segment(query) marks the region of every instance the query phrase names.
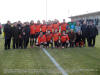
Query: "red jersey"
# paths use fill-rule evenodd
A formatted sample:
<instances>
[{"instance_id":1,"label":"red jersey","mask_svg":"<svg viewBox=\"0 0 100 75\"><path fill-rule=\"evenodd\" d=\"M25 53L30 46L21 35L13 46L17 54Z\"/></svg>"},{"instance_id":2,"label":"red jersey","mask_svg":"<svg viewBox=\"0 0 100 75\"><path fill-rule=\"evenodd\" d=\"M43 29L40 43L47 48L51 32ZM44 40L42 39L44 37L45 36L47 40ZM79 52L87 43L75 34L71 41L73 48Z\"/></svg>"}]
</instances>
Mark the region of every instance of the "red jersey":
<instances>
[{"instance_id":1,"label":"red jersey","mask_svg":"<svg viewBox=\"0 0 100 75\"><path fill-rule=\"evenodd\" d=\"M41 25L39 24L40 25L36 25L36 32L40 32Z\"/></svg>"},{"instance_id":2,"label":"red jersey","mask_svg":"<svg viewBox=\"0 0 100 75\"><path fill-rule=\"evenodd\" d=\"M58 32L59 30L59 24L57 23L58 24L53 24L53 28L55 32L56 28Z\"/></svg>"},{"instance_id":3,"label":"red jersey","mask_svg":"<svg viewBox=\"0 0 100 75\"><path fill-rule=\"evenodd\" d=\"M41 30L42 32L46 32L46 25L41 25Z\"/></svg>"},{"instance_id":4,"label":"red jersey","mask_svg":"<svg viewBox=\"0 0 100 75\"><path fill-rule=\"evenodd\" d=\"M59 36L61 36L61 33L58 32L53 34L53 39L54 41L58 41L59 40Z\"/></svg>"},{"instance_id":5,"label":"red jersey","mask_svg":"<svg viewBox=\"0 0 100 75\"><path fill-rule=\"evenodd\" d=\"M47 25L47 32L49 29L51 33L52 31L52 27L53 29L52 25Z\"/></svg>"},{"instance_id":6,"label":"red jersey","mask_svg":"<svg viewBox=\"0 0 100 75\"><path fill-rule=\"evenodd\" d=\"M66 42L68 40L69 42L69 36L67 35L62 35L61 38L61 42Z\"/></svg>"},{"instance_id":7,"label":"red jersey","mask_svg":"<svg viewBox=\"0 0 100 75\"><path fill-rule=\"evenodd\" d=\"M35 34L35 28L36 30L35 26L36 25L30 25L30 35Z\"/></svg>"},{"instance_id":8,"label":"red jersey","mask_svg":"<svg viewBox=\"0 0 100 75\"><path fill-rule=\"evenodd\" d=\"M38 39L38 44L46 42L46 36L45 35L41 36L39 34Z\"/></svg>"},{"instance_id":9,"label":"red jersey","mask_svg":"<svg viewBox=\"0 0 100 75\"><path fill-rule=\"evenodd\" d=\"M47 42L49 42L52 38L53 35L51 34L47 34L46 37Z\"/></svg>"},{"instance_id":10,"label":"red jersey","mask_svg":"<svg viewBox=\"0 0 100 75\"><path fill-rule=\"evenodd\" d=\"M66 26L69 24L65 23L62 23L61 26L61 32L64 31L66 31Z\"/></svg>"}]
</instances>

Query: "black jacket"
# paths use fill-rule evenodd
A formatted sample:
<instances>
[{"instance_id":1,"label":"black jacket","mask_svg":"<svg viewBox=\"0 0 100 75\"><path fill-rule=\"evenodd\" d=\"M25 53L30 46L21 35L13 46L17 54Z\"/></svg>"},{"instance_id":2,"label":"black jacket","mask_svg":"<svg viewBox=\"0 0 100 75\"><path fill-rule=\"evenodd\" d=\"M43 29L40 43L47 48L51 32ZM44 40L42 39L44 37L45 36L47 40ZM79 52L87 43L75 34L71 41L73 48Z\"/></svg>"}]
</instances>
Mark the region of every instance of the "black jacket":
<instances>
[{"instance_id":1,"label":"black jacket","mask_svg":"<svg viewBox=\"0 0 100 75\"><path fill-rule=\"evenodd\" d=\"M4 29L5 39L10 39L12 36L12 30L11 25L7 24L5 24Z\"/></svg>"},{"instance_id":2,"label":"black jacket","mask_svg":"<svg viewBox=\"0 0 100 75\"><path fill-rule=\"evenodd\" d=\"M12 36L14 39L18 39L19 37L19 31L18 27L15 27L15 25L12 29Z\"/></svg>"},{"instance_id":3,"label":"black jacket","mask_svg":"<svg viewBox=\"0 0 100 75\"><path fill-rule=\"evenodd\" d=\"M92 37L96 37L97 34L98 36L98 30L96 26L92 25L88 25L86 29L86 37L88 38Z\"/></svg>"},{"instance_id":4,"label":"black jacket","mask_svg":"<svg viewBox=\"0 0 100 75\"><path fill-rule=\"evenodd\" d=\"M82 35L77 33L76 34L76 42L81 42L82 40Z\"/></svg>"},{"instance_id":5,"label":"black jacket","mask_svg":"<svg viewBox=\"0 0 100 75\"><path fill-rule=\"evenodd\" d=\"M29 25L27 25L25 26L27 38L28 37L30 36L30 29Z\"/></svg>"},{"instance_id":6,"label":"black jacket","mask_svg":"<svg viewBox=\"0 0 100 75\"><path fill-rule=\"evenodd\" d=\"M75 42L76 38L76 34L74 32L72 33L70 31L68 34L70 43L71 42Z\"/></svg>"},{"instance_id":7,"label":"black jacket","mask_svg":"<svg viewBox=\"0 0 100 75\"><path fill-rule=\"evenodd\" d=\"M86 31L87 25L83 24L81 27L82 35L82 37L86 37Z\"/></svg>"},{"instance_id":8,"label":"black jacket","mask_svg":"<svg viewBox=\"0 0 100 75\"><path fill-rule=\"evenodd\" d=\"M22 28L22 37L25 38L29 38L30 34L30 30L29 26L26 26Z\"/></svg>"},{"instance_id":9,"label":"black jacket","mask_svg":"<svg viewBox=\"0 0 100 75\"><path fill-rule=\"evenodd\" d=\"M96 26L94 24L92 27L92 37L96 37L97 34L98 36L98 30Z\"/></svg>"}]
</instances>

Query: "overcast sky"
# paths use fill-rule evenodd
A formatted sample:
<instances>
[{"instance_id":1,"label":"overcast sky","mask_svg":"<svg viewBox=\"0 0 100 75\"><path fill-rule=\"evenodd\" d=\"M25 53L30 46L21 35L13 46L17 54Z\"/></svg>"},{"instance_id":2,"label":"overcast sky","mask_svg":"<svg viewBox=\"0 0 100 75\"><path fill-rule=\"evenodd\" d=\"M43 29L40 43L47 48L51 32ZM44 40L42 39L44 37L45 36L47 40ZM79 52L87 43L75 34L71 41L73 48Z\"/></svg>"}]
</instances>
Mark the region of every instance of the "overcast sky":
<instances>
[{"instance_id":1,"label":"overcast sky","mask_svg":"<svg viewBox=\"0 0 100 75\"><path fill-rule=\"evenodd\" d=\"M0 0L0 21L1 23L5 23L8 20L12 21L12 22L20 20L23 22L26 21L34 20L35 22L39 19L40 20L46 20L46 0ZM50 20L57 19L61 21L63 20L61 19L66 19L66 21L69 21L68 17L71 16L87 13L91 12L95 12L100 10L100 4L99 0L47 0L47 19L52 19Z\"/></svg>"}]
</instances>

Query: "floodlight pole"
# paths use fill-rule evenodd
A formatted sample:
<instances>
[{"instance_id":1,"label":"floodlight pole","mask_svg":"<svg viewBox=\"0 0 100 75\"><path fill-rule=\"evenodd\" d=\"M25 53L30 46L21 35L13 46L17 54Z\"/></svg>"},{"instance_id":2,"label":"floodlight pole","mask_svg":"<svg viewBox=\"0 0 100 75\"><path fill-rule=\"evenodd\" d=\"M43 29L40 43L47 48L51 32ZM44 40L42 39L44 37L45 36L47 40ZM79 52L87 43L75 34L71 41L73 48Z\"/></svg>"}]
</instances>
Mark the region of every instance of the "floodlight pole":
<instances>
[{"instance_id":1,"label":"floodlight pole","mask_svg":"<svg viewBox=\"0 0 100 75\"><path fill-rule=\"evenodd\" d=\"M47 15L48 12L47 11L47 0L46 1L46 22L47 20L48 13Z\"/></svg>"}]
</instances>

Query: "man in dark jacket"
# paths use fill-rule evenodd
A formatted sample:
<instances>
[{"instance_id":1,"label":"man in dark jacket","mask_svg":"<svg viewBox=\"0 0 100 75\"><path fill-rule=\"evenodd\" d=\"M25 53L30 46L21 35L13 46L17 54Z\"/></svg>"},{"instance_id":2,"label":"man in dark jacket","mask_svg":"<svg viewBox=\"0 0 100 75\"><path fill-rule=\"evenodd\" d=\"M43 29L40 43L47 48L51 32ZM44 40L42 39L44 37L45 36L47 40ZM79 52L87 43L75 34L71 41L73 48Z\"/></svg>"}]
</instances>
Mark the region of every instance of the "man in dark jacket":
<instances>
[{"instance_id":1,"label":"man in dark jacket","mask_svg":"<svg viewBox=\"0 0 100 75\"><path fill-rule=\"evenodd\" d=\"M93 32L92 30L93 35L91 39L92 41L92 47L95 47L95 41L96 37L98 34L98 30L96 26L94 24L92 27Z\"/></svg>"},{"instance_id":2,"label":"man in dark jacket","mask_svg":"<svg viewBox=\"0 0 100 75\"><path fill-rule=\"evenodd\" d=\"M92 29L91 34L91 46L94 47L95 47L95 41L96 37L98 34L98 30L96 26L97 25L93 25L92 23L92 27L91 31Z\"/></svg>"},{"instance_id":3,"label":"man in dark jacket","mask_svg":"<svg viewBox=\"0 0 100 75\"><path fill-rule=\"evenodd\" d=\"M18 36L18 44L19 48L22 48L22 34L21 36L22 32L22 25L21 21L18 21L17 25L18 29L19 36L18 34L19 38Z\"/></svg>"},{"instance_id":4,"label":"man in dark jacket","mask_svg":"<svg viewBox=\"0 0 100 75\"><path fill-rule=\"evenodd\" d=\"M10 49L10 46L12 34L11 24L9 20L6 25L5 23L4 29L5 39L5 44L4 47L5 45L5 50Z\"/></svg>"},{"instance_id":5,"label":"man in dark jacket","mask_svg":"<svg viewBox=\"0 0 100 75\"><path fill-rule=\"evenodd\" d=\"M82 35L82 39L85 47L86 43L86 31L87 25L85 21L84 21L81 27Z\"/></svg>"},{"instance_id":6,"label":"man in dark jacket","mask_svg":"<svg viewBox=\"0 0 100 75\"><path fill-rule=\"evenodd\" d=\"M28 45L29 41L29 38L30 34L28 33L30 33L29 29L30 31L28 24L29 23L24 23L22 26L22 34L21 32L22 40L22 45L21 43L22 47L22 48L26 49Z\"/></svg>"},{"instance_id":7,"label":"man in dark jacket","mask_svg":"<svg viewBox=\"0 0 100 75\"><path fill-rule=\"evenodd\" d=\"M87 26L86 31L86 35L88 43L89 48L90 47L94 47L95 45L95 39L97 34L98 36L98 30L96 26L92 24L94 23L90 22L91 23Z\"/></svg>"},{"instance_id":8,"label":"man in dark jacket","mask_svg":"<svg viewBox=\"0 0 100 75\"><path fill-rule=\"evenodd\" d=\"M29 42L30 32L30 26L29 22L24 23L26 24L25 28L26 36L26 49L27 47Z\"/></svg>"},{"instance_id":9,"label":"man in dark jacket","mask_svg":"<svg viewBox=\"0 0 100 75\"><path fill-rule=\"evenodd\" d=\"M19 31L19 30L17 26L17 25L16 21L13 25L12 31L13 43L13 49L16 49L14 48L18 49L19 46L18 45Z\"/></svg>"}]
</instances>

